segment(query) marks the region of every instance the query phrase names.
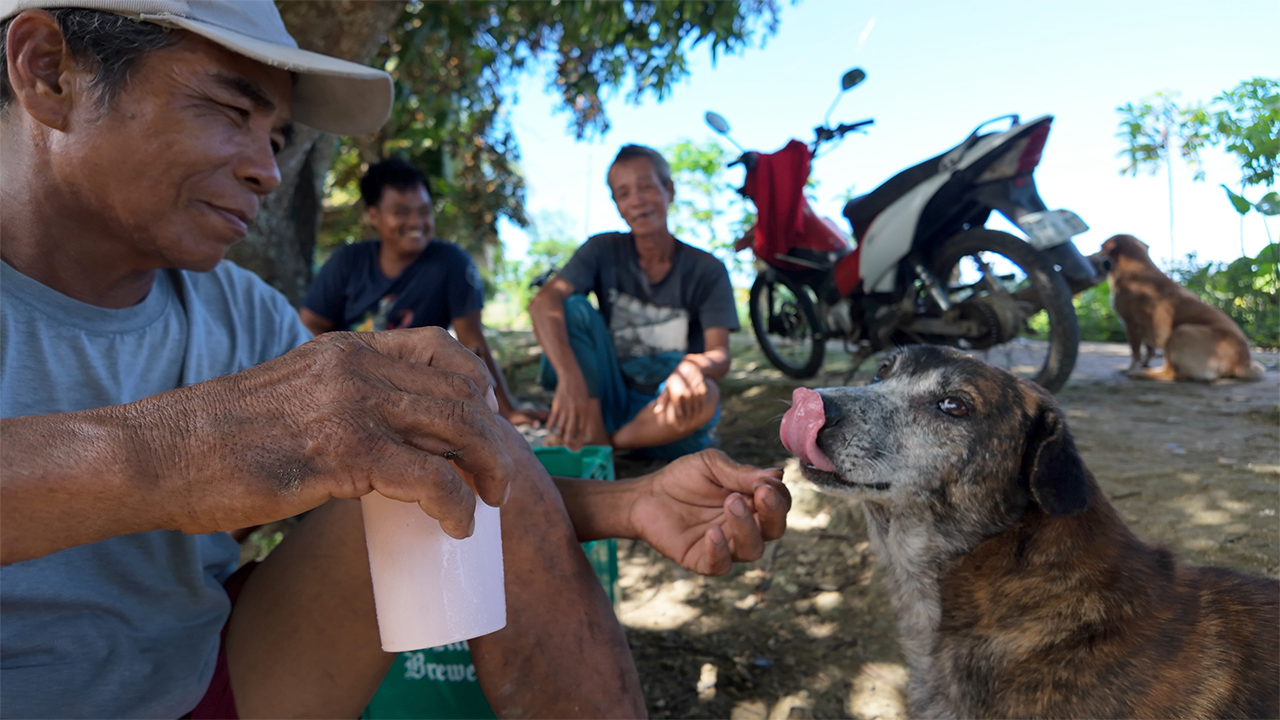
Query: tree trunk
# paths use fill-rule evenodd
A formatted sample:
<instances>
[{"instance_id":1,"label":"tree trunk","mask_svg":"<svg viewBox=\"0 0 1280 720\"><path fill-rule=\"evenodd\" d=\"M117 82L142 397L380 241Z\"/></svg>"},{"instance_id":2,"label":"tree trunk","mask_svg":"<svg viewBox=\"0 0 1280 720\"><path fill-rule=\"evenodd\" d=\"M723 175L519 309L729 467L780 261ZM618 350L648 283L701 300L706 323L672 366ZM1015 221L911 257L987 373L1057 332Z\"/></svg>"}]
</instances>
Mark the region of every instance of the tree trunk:
<instances>
[{"instance_id":1,"label":"tree trunk","mask_svg":"<svg viewBox=\"0 0 1280 720\"><path fill-rule=\"evenodd\" d=\"M323 184L335 147L335 137L304 126L296 126L295 141L277 157L282 179L281 186L263 202L258 215L246 238L231 249L228 258L253 271L282 292L295 305L300 304L311 282L313 253L323 200ZM301 48L361 63L367 62L385 41L384 35L401 13L405 3L374 0L327 0L323 2L293 2L276 0L285 24Z\"/></svg>"}]
</instances>

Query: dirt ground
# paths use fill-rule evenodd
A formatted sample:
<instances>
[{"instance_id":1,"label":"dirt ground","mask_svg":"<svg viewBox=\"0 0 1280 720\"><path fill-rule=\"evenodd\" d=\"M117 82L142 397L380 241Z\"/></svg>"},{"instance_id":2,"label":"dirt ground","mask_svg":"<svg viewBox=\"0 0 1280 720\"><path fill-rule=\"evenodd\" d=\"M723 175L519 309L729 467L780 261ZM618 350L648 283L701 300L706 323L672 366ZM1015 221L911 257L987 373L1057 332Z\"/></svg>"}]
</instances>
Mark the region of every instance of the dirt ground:
<instances>
[{"instance_id":1,"label":"dirt ground","mask_svg":"<svg viewBox=\"0 0 1280 720\"><path fill-rule=\"evenodd\" d=\"M623 543L619 550L622 596L619 608L640 672L653 718L905 718L901 691L907 678L879 568L867 542L864 517L858 504L816 493L800 477L778 437L779 422L797 383L772 368L746 334L734 336L734 369L722 384L724 407L720 447L737 460L763 466L783 466L795 501L785 537L769 545L761 561L739 565L726 577L704 578L683 570L642 543ZM1129 380L1118 373L1129 365L1127 344L1085 343L1070 383L1057 395L1084 458L1113 503L1140 538L1166 543L1189 563L1221 565L1275 578L1280 574L1280 355L1260 351L1256 357L1269 369L1260 383L1168 384ZM804 385L818 387L842 384L849 365L845 356L833 346L822 374ZM652 467L620 458L616 471L624 478ZM516 387L520 395L539 397L529 382ZM869 362L852 384L862 384L875 364Z\"/></svg>"}]
</instances>

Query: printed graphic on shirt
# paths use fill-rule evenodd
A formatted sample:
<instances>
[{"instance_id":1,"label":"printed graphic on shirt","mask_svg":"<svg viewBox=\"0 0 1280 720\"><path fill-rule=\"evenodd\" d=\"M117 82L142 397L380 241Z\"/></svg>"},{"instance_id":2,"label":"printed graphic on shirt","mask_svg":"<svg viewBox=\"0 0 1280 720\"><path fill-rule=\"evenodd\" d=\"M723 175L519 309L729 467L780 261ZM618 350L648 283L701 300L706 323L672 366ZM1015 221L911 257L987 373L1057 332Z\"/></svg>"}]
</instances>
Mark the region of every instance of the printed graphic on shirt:
<instances>
[{"instance_id":1,"label":"printed graphic on shirt","mask_svg":"<svg viewBox=\"0 0 1280 720\"><path fill-rule=\"evenodd\" d=\"M661 307L644 302L612 287L609 292L612 309L610 321L610 330L614 340L615 350L620 361L667 352L683 352L687 350L690 319L690 314L686 309L671 307Z\"/></svg>"},{"instance_id":2,"label":"printed graphic on shirt","mask_svg":"<svg viewBox=\"0 0 1280 720\"><path fill-rule=\"evenodd\" d=\"M377 330L386 330L410 327L414 314L411 308L403 308L392 318L389 314L397 299L396 294L389 294L380 299L375 310L368 313L350 327L351 331L366 332Z\"/></svg>"}]
</instances>

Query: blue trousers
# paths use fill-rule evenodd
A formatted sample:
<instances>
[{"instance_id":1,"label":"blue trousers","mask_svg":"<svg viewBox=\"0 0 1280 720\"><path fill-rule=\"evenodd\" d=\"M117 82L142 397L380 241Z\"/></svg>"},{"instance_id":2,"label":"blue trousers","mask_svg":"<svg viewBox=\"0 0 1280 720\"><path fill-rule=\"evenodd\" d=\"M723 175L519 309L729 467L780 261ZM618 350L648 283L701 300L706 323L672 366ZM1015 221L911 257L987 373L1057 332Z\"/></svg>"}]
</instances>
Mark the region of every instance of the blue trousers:
<instances>
[{"instance_id":1,"label":"blue trousers","mask_svg":"<svg viewBox=\"0 0 1280 720\"><path fill-rule=\"evenodd\" d=\"M605 429L611 434L629 422L647 405L659 396L665 388L665 380L684 357L683 353L671 352L630 360L625 363L626 374L616 355L612 337L602 316L583 295L574 294L565 300L564 311L570 346L581 369L590 395L600 400ZM715 428L720 418L720 408L718 405L712 419L689 436L665 445L634 451L638 455L659 459L671 460L709 447L713 441ZM554 390L558 381L555 370L544 355L540 364L539 381L545 389ZM651 392L627 384L626 376L645 384L656 383L656 389Z\"/></svg>"}]
</instances>

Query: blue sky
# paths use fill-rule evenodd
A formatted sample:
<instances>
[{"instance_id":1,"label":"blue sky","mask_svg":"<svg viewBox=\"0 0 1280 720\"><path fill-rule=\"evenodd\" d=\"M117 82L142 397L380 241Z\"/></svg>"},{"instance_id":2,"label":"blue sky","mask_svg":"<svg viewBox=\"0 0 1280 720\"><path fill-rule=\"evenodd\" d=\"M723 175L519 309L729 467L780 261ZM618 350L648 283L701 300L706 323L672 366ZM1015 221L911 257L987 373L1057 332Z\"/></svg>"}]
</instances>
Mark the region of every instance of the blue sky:
<instances>
[{"instance_id":1,"label":"blue sky","mask_svg":"<svg viewBox=\"0 0 1280 720\"><path fill-rule=\"evenodd\" d=\"M609 199L603 176L616 148L631 141L661 148L686 139L700 142L715 137L702 120L704 111L717 110L730 121L736 141L751 149L773 152L793 137L808 141L836 94L844 70L862 66L869 78L846 95L832 116L833 122L876 118L868 135L855 135L815 162L817 211L840 221L841 199L852 186L856 193L867 193L896 172L961 142L980 122L1014 112L1027 119L1050 113L1056 118L1035 178L1048 207L1075 210L1092 228L1075 239L1082 252L1092 253L1113 233L1128 232L1147 242L1159 263L1171 257L1167 176L1119 176L1118 106L1161 90L1179 91L1183 100L1205 100L1251 76L1280 77L1280 52L1275 51L1274 30L1280 26L1280 2L1084 2L957 2L805 0L783 5L778 33L760 47L712 63L706 47L693 51L690 76L661 104L650 98L637 106L617 97L605 105L613 126L606 137L576 142L541 73L522 77L509 117L520 144L531 215L561 217L576 236L625 228ZM1231 158L1212 150L1205 154L1207 180L1193 183L1186 165L1174 162L1174 251L1178 257L1194 251L1203 259L1230 260L1241 255L1241 223L1218 184L1238 185L1239 173ZM1254 253L1268 242L1261 216L1251 212L1243 226L1245 252ZM508 223L499 228L510 259L523 256L528 235ZM1280 237L1280 220L1271 219L1271 237Z\"/></svg>"}]
</instances>

